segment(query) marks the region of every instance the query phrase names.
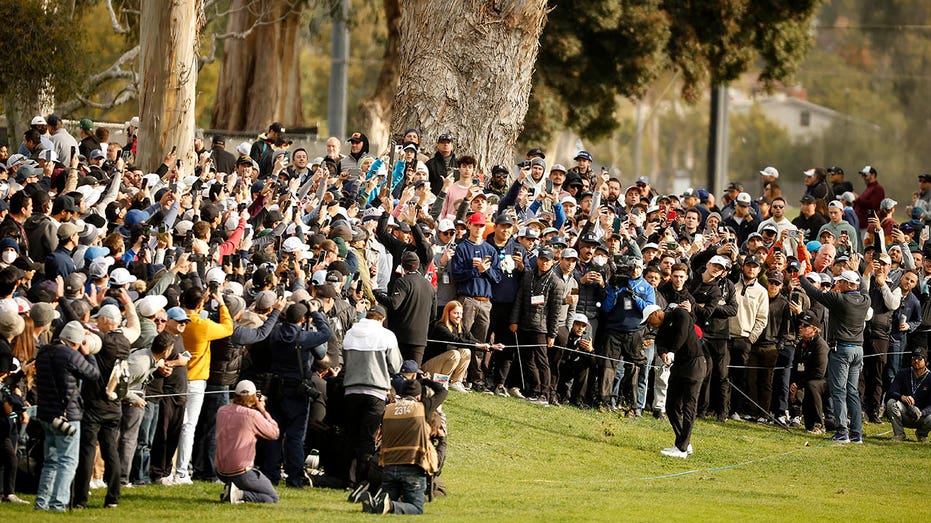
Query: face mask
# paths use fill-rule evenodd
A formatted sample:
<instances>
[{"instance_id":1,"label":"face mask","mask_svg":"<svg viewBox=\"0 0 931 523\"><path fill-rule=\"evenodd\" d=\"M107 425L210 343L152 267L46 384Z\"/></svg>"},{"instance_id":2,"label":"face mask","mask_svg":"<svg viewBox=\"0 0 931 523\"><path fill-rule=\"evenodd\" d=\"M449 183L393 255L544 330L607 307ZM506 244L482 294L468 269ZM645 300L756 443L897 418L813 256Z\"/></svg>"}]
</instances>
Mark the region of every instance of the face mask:
<instances>
[{"instance_id":1,"label":"face mask","mask_svg":"<svg viewBox=\"0 0 931 523\"><path fill-rule=\"evenodd\" d=\"M2 261L7 264L11 264L15 261L17 257L17 253L13 250L7 250L2 253Z\"/></svg>"},{"instance_id":2,"label":"face mask","mask_svg":"<svg viewBox=\"0 0 931 523\"><path fill-rule=\"evenodd\" d=\"M598 255L593 257L593 263L598 266L604 266L607 262L607 257L603 255Z\"/></svg>"}]
</instances>

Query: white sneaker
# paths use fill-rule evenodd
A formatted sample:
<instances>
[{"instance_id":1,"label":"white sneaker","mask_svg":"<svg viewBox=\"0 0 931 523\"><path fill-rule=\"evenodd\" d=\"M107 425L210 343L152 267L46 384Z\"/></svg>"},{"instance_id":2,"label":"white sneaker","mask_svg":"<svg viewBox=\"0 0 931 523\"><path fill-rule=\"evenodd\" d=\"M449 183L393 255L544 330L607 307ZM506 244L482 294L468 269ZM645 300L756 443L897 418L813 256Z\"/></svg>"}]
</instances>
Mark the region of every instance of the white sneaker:
<instances>
[{"instance_id":1,"label":"white sneaker","mask_svg":"<svg viewBox=\"0 0 931 523\"><path fill-rule=\"evenodd\" d=\"M107 488L107 484L101 479L92 479L89 484L90 489L94 489Z\"/></svg>"},{"instance_id":2,"label":"white sneaker","mask_svg":"<svg viewBox=\"0 0 931 523\"><path fill-rule=\"evenodd\" d=\"M686 451L688 455L694 454L693 453L693 446L690 444L689 444Z\"/></svg>"},{"instance_id":3,"label":"white sneaker","mask_svg":"<svg viewBox=\"0 0 931 523\"><path fill-rule=\"evenodd\" d=\"M175 475L173 485L193 485L192 479L188 476Z\"/></svg>"},{"instance_id":4,"label":"white sneaker","mask_svg":"<svg viewBox=\"0 0 931 523\"><path fill-rule=\"evenodd\" d=\"M525 398L521 393L519 388L517 387L513 387L509 389L508 390L510 396L519 399L525 399Z\"/></svg>"},{"instance_id":5,"label":"white sneaker","mask_svg":"<svg viewBox=\"0 0 931 523\"><path fill-rule=\"evenodd\" d=\"M157 480L157 484L165 486L172 486L176 484L173 476L166 476Z\"/></svg>"},{"instance_id":6,"label":"white sneaker","mask_svg":"<svg viewBox=\"0 0 931 523\"><path fill-rule=\"evenodd\" d=\"M449 389L452 390L463 393L467 393L470 391L465 388L465 387L461 381L457 381L449 384Z\"/></svg>"},{"instance_id":7,"label":"white sneaker","mask_svg":"<svg viewBox=\"0 0 931 523\"><path fill-rule=\"evenodd\" d=\"M675 447L670 448L662 449L660 453L665 456L685 459L689 455L687 451L682 451Z\"/></svg>"},{"instance_id":8,"label":"white sneaker","mask_svg":"<svg viewBox=\"0 0 931 523\"><path fill-rule=\"evenodd\" d=\"M230 485L229 499L231 504L243 504L243 491L231 482Z\"/></svg>"}]
</instances>

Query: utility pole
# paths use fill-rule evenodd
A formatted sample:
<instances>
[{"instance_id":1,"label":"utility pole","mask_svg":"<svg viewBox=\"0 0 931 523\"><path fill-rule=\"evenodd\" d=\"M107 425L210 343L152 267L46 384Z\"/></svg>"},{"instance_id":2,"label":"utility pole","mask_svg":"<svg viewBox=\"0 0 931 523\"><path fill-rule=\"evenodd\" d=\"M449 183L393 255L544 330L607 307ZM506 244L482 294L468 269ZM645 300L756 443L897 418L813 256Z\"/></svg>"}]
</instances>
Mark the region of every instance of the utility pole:
<instances>
[{"instance_id":1,"label":"utility pole","mask_svg":"<svg viewBox=\"0 0 931 523\"><path fill-rule=\"evenodd\" d=\"M346 134L347 92L348 61L349 53L349 32L347 24L351 0L339 0L339 11L334 14L332 24L331 49L331 70L328 93L328 115L327 119L329 135L344 139Z\"/></svg>"},{"instance_id":2,"label":"utility pole","mask_svg":"<svg viewBox=\"0 0 931 523\"><path fill-rule=\"evenodd\" d=\"M708 191L716 196L720 195L727 183L728 159L728 130L727 85L714 85L711 92L711 103L708 145L708 156L707 185Z\"/></svg>"}]
</instances>

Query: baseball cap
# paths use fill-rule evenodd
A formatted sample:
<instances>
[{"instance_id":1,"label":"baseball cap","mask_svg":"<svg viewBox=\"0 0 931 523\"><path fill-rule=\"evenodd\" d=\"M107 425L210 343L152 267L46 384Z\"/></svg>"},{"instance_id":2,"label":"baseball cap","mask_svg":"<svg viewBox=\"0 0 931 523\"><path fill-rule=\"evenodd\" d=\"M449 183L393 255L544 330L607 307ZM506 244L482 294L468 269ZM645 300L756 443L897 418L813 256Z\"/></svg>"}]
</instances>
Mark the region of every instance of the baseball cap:
<instances>
[{"instance_id":1,"label":"baseball cap","mask_svg":"<svg viewBox=\"0 0 931 523\"><path fill-rule=\"evenodd\" d=\"M554 260L555 254L552 249L547 247L543 247L545 248L540 249L538 253L538 259L550 260Z\"/></svg>"},{"instance_id":2,"label":"baseball cap","mask_svg":"<svg viewBox=\"0 0 931 523\"><path fill-rule=\"evenodd\" d=\"M48 125L47 122L45 118L41 116L36 116L31 120L30 124L31 126L42 125Z\"/></svg>"},{"instance_id":3,"label":"baseball cap","mask_svg":"<svg viewBox=\"0 0 931 523\"><path fill-rule=\"evenodd\" d=\"M779 177L779 173L777 169L776 168L771 166L766 166L763 170L759 171L761 175L775 177L773 178L777 178Z\"/></svg>"},{"instance_id":4,"label":"baseball cap","mask_svg":"<svg viewBox=\"0 0 931 523\"><path fill-rule=\"evenodd\" d=\"M122 321L122 314L117 306L112 304L108 304L101 307L96 314L91 317L96 318L101 318L99 317L107 318L116 322Z\"/></svg>"},{"instance_id":5,"label":"baseball cap","mask_svg":"<svg viewBox=\"0 0 931 523\"><path fill-rule=\"evenodd\" d=\"M579 256L577 250L570 248L562 249L561 256L562 259L573 259L577 260Z\"/></svg>"},{"instance_id":6,"label":"baseball cap","mask_svg":"<svg viewBox=\"0 0 931 523\"><path fill-rule=\"evenodd\" d=\"M62 329L59 335L59 338L78 344L83 344L85 340L85 327L78 321L70 321Z\"/></svg>"},{"instance_id":7,"label":"baseball cap","mask_svg":"<svg viewBox=\"0 0 931 523\"><path fill-rule=\"evenodd\" d=\"M870 165L866 165L858 172L863 176L865 176L869 174L877 174L877 172L875 168Z\"/></svg>"},{"instance_id":8,"label":"baseball cap","mask_svg":"<svg viewBox=\"0 0 931 523\"><path fill-rule=\"evenodd\" d=\"M134 275L130 274L128 270L124 268L116 268L110 275L110 283L117 286L129 284L138 280Z\"/></svg>"},{"instance_id":9,"label":"baseball cap","mask_svg":"<svg viewBox=\"0 0 931 523\"><path fill-rule=\"evenodd\" d=\"M593 161L592 155L587 151L581 150L574 158L575 161L580 160L580 159L589 161Z\"/></svg>"},{"instance_id":10,"label":"baseball cap","mask_svg":"<svg viewBox=\"0 0 931 523\"><path fill-rule=\"evenodd\" d=\"M443 134L439 135L437 139L437 143L448 142L452 142L453 140L451 135L447 134Z\"/></svg>"},{"instance_id":11,"label":"baseball cap","mask_svg":"<svg viewBox=\"0 0 931 523\"><path fill-rule=\"evenodd\" d=\"M752 255L746 257L743 263L743 265L754 264L760 266L761 266L761 262L760 261L756 256Z\"/></svg>"},{"instance_id":12,"label":"baseball cap","mask_svg":"<svg viewBox=\"0 0 931 523\"><path fill-rule=\"evenodd\" d=\"M650 304L645 308L643 310L641 324L645 324L648 319L654 312L662 310L660 306L654 304Z\"/></svg>"},{"instance_id":13,"label":"baseball cap","mask_svg":"<svg viewBox=\"0 0 931 523\"><path fill-rule=\"evenodd\" d=\"M585 325L589 324L589 320L587 316L585 314L579 313L575 313L572 319L574 323L577 322L587 324Z\"/></svg>"},{"instance_id":14,"label":"baseball cap","mask_svg":"<svg viewBox=\"0 0 931 523\"><path fill-rule=\"evenodd\" d=\"M412 374L410 373L418 374L422 374L424 371L420 368L415 360L404 360L402 364L399 372L403 374Z\"/></svg>"},{"instance_id":15,"label":"baseball cap","mask_svg":"<svg viewBox=\"0 0 931 523\"><path fill-rule=\"evenodd\" d=\"M891 198L884 198L880 203L880 209L885 210L889 210L895 207L899 203Z\"/></svg>"},{"instance_id":16,"label":"baseball cap","mask_svg":"<svg viewBox=\"0 0 931 523\"><path fill-rule=\"evenodd\" d=\"M486 225L486 219L485 214L476 212L469 216L468 221L469 225Z\"/></svg>"},{"instance_id":17,"label":"baseball cap","mask_svg":"<svg viewBox=\"0 0 931 523\"><path fill-rule=\"evenodd\" d=\"M65 222L60 225L57 234L59 239L63 239L68 238L83 231L83 227L79 227L79 226L71 222Z\"/></svg>"},{"instance_id":18,"label":"baseball cap","mask_svg":"<svg viewBox=\"0 0 931 523\"><path fill-rule=\"evenodd\" d=\"M808 169L803 171L804 176L808 177L812 177L816 173L816 169L812 168Z\"/></svg>"},{"instance_id":19,"label":"baseball cap","mask_svg":"<svg viewBox=\"0 0 931 523\"><path fill-rule=\"evenodd\" d=\"M534 148L532 149L531 149L527 152L526 156L538 156L545 159L545 155L541 148Z\"/></svg>"},{"instance_id":20,"label":"baseball cap","mask_svg":"<svg viewBox=\"0 0 931 523\"><path fill-rule=\"evenodd\" d=\"M455 225L453 221L448 219L441 219L438 223L437 227L437 231L444 232L455 229Z\"/></svg>"},{"instance_id":21,"label":"baseball cap","mask_svg":"<svg viewBox=\"0 0 931 523\"><path fill-rule=\"evenodd\" d=\"M350 142L361 142L363 141L362 134L358 132L356 132L351 135L347 141Z\"/></svg>"},{"instance_id":22,"label":"baseball cap","mask_svg":"<svg viewBox=\"0 0 931 523\"><path fill-rule=\"evenodd\" d=\"M255 385L252 381L248 380L242 380L238 382L235 388L235 392L237 396L250 396L256 394L257 390Z\"/></svg>"},{"instance_id":23,"label":"baseball cap","mask_svg":"<svg viewBox=\"0 0 931 523\"><path fill-rule=\"evenodd\" d=\"M784 283L784 277L782 273L778 271L770 271L767 275L767 279L769 282Z\"/></svg>"},{"instance_id":24,"label":"baseball cap","mask_svg":"<svg viewBox=\"0 0 931 523\"><path fill-rule=\"evenodd\" d=\"M567 171L567 170L563 165L559 164L556 164L551 167L550 172L556 171L560 171L564 173L568 172Z\"/></svg>"},{"instance_id":25,"label":"baseball cap","mask_svg":"<svg viewBox=\"0 0 931 523\"><path fill-rule=\"evenodd\" d=\"M860 285L860 276L857 272L850 270L844 270L840 275L833 278L835 282L843 280L856 285Z\"/></svg>"},{"instance_id":26,"label":"baseball cap","mask_svg":"<svg viewBox=\"0 0 931 523\"><path fill-rule=\"evenodd\" d=\"M173 320L177 322L187 322L191 321L190 318L184 310L180 307L175 307L170 308L166 312L168 319Z\"/></svg>"},{"instance_id":27,"label":"baseball cap","mask_svg":"<svg viewBox=\"0 0 931 523\"><path fill-rule=\"evenodd\" d=\"M719 265L725 269L727 269L729 265L729 260L725 257L718 255L714 255L709 261L709 263Z\"/></svg>"},{"instance_id":28,"label":"baseball cap","mask_svg":"<svg viewBox=\"0 0 931 523\"><path fill-rule=\"evenodd\" d=\"M281 247L282 252L287 253L292 253L300 251L306 251L311 249L307 244L303 243L299 237L290 237L282 242Z\"/></svg>"},{"instance_id":29,"label":"baseball cap","mask_svg":"<svg viewBox=\"0 0 931 523\"><path fill-rule=\"evenodd\" d=\"M737 195L736 201L736 205L747 206L751 205L752 198L747 192L742 192Z\"/></svg>"},{"instance_id":30,"label":"baseball cap","mask_svg":"<svg viewBox=\"0 0 931 523\"><path fill-rule=\"evenodd\" d=\"M167 305L168 301L166 297L162 295L149 295L137 301L134 303L140 316L147 317L154 316L158 311L163 309Z\"/></svg>"},{"instance_id":31,"label":"baseball cap","mask_svg":"<svg viewBox=\"0 0 931 523\"><path fill-rule=\"evenodd\" d=\"M810 326L820 326L820 323L817 318L810 310L806 310L799 315L797 319L801 325Z\"/></svg>"}]
</instances>

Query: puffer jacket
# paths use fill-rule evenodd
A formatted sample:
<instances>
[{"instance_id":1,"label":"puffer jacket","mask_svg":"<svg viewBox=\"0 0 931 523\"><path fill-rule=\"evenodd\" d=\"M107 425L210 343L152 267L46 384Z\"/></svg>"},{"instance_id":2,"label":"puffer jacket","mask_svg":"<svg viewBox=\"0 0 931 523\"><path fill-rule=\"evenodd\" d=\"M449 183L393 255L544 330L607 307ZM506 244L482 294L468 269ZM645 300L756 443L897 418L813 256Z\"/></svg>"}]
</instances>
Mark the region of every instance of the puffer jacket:
<instances>
[{"instance_id":1,"label":"puffer jacket","mask_svg":"<svg viewBox=\"0 0 931 523\"><path fill-rule=\"evenodd\" d=\"M106 388L113 369L118 360L128 360L131 350L131 344L121 331L111 331L101 335L102 349L95 356L100 375L96 380L85 381L82 388L82 395L85 407L85 414L99 420L105 420L119 419L122 412L121 401L108 399Z\"/></svg>"},{"instance_id":2,"label":"puffer jacket","mask_svg":"<svg viewBox=\"0 0 931 523\"><path fill-rule=\"evenodd\" d=\"M694 278L689 282L688 286L697 306L693 306L693 316L697 317L696 322L702 330L704 338L713 339L729 339L729 319L737 314L737 307L734 296L734 284L725 278L720 278L714 281L708 282L703 281L700 274L696 274Z\"/></svg>"},{"instance_id":3,"label":"puffer jacket","mask_svg":"<svg viewBox=\"0 0 931 523\"><path fill-rule=\"evenodd\" d=\"M552 269L542 274L535 270L525 273L523 277L512 309L510 323L519 325L519 330L546 334L548 338L555 338L557 333L560 309L565 299L566 294L564 282ZM543 296L543 304L534 305L531 299L535 296Z\"/></svg>"},{"instance_id":4,"label":"puffer jacket","mask_svg":"<svg viewBox=\"0 0 931 523\"><path fill-rule=\"evenodd\" d=\"M29 255L33 260L42 261L58 247L57 229L49 216L41 213L34 213L24 221L23 228L27 235L29 243Z\"/></svg>"},{"instance_id":5,"label":"puffer jacket","mask_svg":"<svg viewBox=\"0 0 931 523\"><path fill-rule=\"evenodd\" d=\"M64 413L69 421L80 421L83 417L83 403L80 393L81 381L96 381L100 376L96 358L91 355L86 356L62 344L52 344L39 349L36 356L36 384L38 401L37 416L39 420L49 422Z\"/></svg>"}]
</instances>

